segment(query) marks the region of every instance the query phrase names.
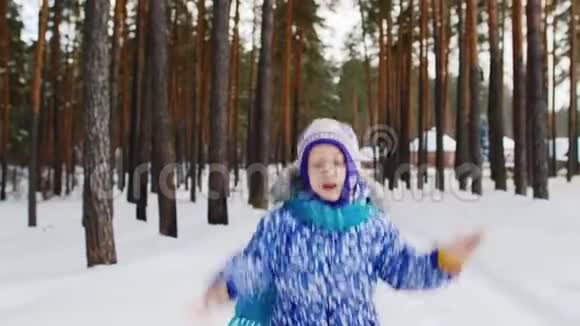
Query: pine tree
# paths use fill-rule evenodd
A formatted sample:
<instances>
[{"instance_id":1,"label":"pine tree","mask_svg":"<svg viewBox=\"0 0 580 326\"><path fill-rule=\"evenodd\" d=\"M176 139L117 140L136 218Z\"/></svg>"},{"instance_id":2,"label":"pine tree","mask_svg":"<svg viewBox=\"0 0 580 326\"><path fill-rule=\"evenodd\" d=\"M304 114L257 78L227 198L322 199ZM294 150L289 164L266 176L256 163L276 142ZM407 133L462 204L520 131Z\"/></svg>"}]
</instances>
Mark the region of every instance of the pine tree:
<instances>
[{"instance_id":1,"label":"pine tree","mask_svg":"<svg viewBox=\"0 0 580 326\"><path fill-rule=\"evenodd\" d=\"M443 19L441 9L441 2L438 0L433 0L433 32L435 48L436 66L435 97L435 109L436 131L436 189L443 191L445 190L444 174L444 167L443 136L445 131L444 106L444 67L443 32L442 24Z\"/></svg>"},{"instance_id":2,"label":"pine tree","mask_svg":"<svg viewBox=\"0 0 580 326\"><path fill-rule=\"evenodd\" d=\"M459 47L459 74L457 83L456 136L457 143L455 161L455 166L457 173L457 178L459 182L459 186L461 190L466 190L468 174L463 168L466 163L470 162L469 157L468 119L469 101L469 73L467 55L469 50L467 46L465 29L464 12L463 5L464 1L457 1L457 14L459 18L458 29Z\"/></svg>"},{"instance_id":3,"label":"pine tree","mask_svg":"<svg viewBox=\"0 0 580 326\"><path fill-rule=\"evenodd\" d=\"M250 191L249 202L253 207L264 209L268 207L268 166L270 154L270 140L269 133L271 124L272 100L272 66L273 40L274 23L273 0L264 0L262 10L261 44L258 67L258 75L252 125L255 126L263 126L260 128L253 128L252 146L256 148L255 155L250 162L248 171L249 175L249 183Z\"/></svg>"},{"instance_id":4,"label":"pine tree","mask_svg":"<svg viewBox=\"0 0 580 326\"><path fill-rule=\"evenodd\" d=\"M139 185L142 171L138 169L142 156L139 143L143 139L141 133L145 131L142 125L144 110L144 95L142 91L146 89L144 76L147 27L147 9L149 0L138 0L137 6L136 31L134 50L134 65L132 83L130 122L129 157L129 168L127 200L133 204L143 200L147 193L142 193Z\"/></svg>"},{"instance_id":5,"label":"pine tree","mask_svg":"<svg viewBox=\"0 0 580 326\"><path fill-rule=\"evenodd\" d=\"M571 1L571 14L569 31L570 43L570 95L570 101L568 123L568 139L569 145L567 167L567 180L570 182L577 171L578 167L578 157L577 110L577 65L578 54L576 53L577 49L577 28L578 24L577 19L578 10L576 1Z\"/></svg>"},{"instance_id":6,"label":"pine tree","mask_svg":"<svg viewBox=\"0 0 580 326\"><path fill-rule=\"evenodd\" d=\"M8 174L7 159L8 153L10 108L11 104L10 95L10 71L9 67L10 55L10 33L8 21L8 1L1 1L0 4L0 87L0 123L1 121L0 130L0 166L1 170L0 200L6 200L6 186Z\"/></svg>"},{"instance_id":7,"label":"pine tree","mask_svg":"<svg viewBox=\"0 0 580 326\"><path fill-rule=\"evenodd\" d=\"M499 44L497 24L497 10L496 1L492 0L487 0L489 35L491 64L489 94L488 109L490 132L490 142L491 146L490 159L493 179L495 183L495 188L499 190L507 190L504 152L503 143L503 99L501 95L503 86L502 81L503 70L502 72L501 54Z\"/></svg>"},{"instance_id":8,"label":"pine tree","mask_svg":"<svg viewBox=\"0 0 580 326\"><path fill-rule=\"evenodd\" d=\"M31 149L29 169L28 214L28 226L33 227L37 225L36 197L38 162L38 134L39 120L41 87L44 53L45 35L48 23L48 0L43 0L41 6L39 17L38 39L35 46L34 55L34 72L31 89L32 124L31 139Z\"/></svg>"},{"instance_id":9,"label":"pine tree","mask_svg":"<svg viewBox=\"0 0 580 326\"><path fill-rule=\"evenodd\" d=\"M229 21L229 1L225 0L215 0L213 6L212 43L213 55L214 61L212 67L211 108L211 119L210 123L211 131L209 151L210 166L208 206L208 222L211 224L228 224L228 220L227 199L226 194L228 168L227 167L227 134L222 131L221 126L227 126L227 84L229 53L228 25Z\"/></svg>"},{"instance_id":10,"label":"pine tree","mask_svg":"<svg viewBox=\"0 0 580 326\"><path fill-rule=\"evenodd\" d=\"M549 195L547 182L548 180L548 166L546 142L546 123L547 103L543 94L544 90L544 85L542 57L542 37L541 0L528 0L526 13L527 17L527 30L528 34L527 45L527 71L526 75L527 81L527 101L528 112L532 115L531 117L533 132L533 171L534 175L533 180L534 198L548 199Z\"/></svg>"},{"instance_id":11,"label":"pine tree","mask_svg":"<svg viewBox=\"0 0 580 326\"><path fill-rule=\"evenodd\" d=\"M85 106L84 124L85 128L84 161L83 218L82 222L85 230L87 263L89 267L102 264L116 264L117 260L115 248L113 225L112 181L110 176L111 162L109 119L110 111L109 76L110 54L107 43L108 37L109 1L87 0L85 10L85 25L83 41L83 58L82 69L84 81L83 95Z\"/></svg>"},{"instance_id":12,"label":"pine tree","mask_svg":"<svg viewBox=\"0 0 580 326\"><path fill-rule=\"evenodd\" d=\"M468 62L470 74L469 76L470 96L469 134L470 146L470 152L471 162L476 170L472 171L472 193L482 195L482 173L481 175L482 162L480 142L480 118L479 101L480 77L478 60L476 20L477 2L474 0L467 0L466 15L466 31L469 50Z\"/></svg>"},{"instance_id":13,"label":"pine tree","mask_svg":"<svg viewBox=\"0 0 580 326\"><path fill-rule=\"evenodd\" d=\"M429 12L428 1L420 1L420 53L419 58L420 62L419 73L419 98L418 121L417 137L418 137L417 159L418 165L418 175L417 179L418 185L418 189L423 189L423 185L425 181L425 177L427 172L427 158L425 150L424 152L425 142L425 132L427 128L426 123L427 113L429 110L429 97L428 54L428 27L427 25Z\"/></svg>"},{"instance_id":14,"label":"pine tree","mask_svg":"<svg viewBox=\"0 0 580 326\"><path fill-rule=\"evenodd\" d=\"M127 158L123 156L124 150L122 138L123 130L123 111L121 110L123 103L119 101L120 97L120 91L123 86L121 82L121 67L128 64L122 61L123 45L127 41L123 39L125 32L125 17L124 13L127 0L116 0L114 10L114 19L112 54L111 79L111 141L111 150L114 164L115 162L115 152L116 148L120 147L121 151L120 161L122 162ZM124 179L125 175L122 167L116 171L118 176L117 179L119 190L123 190L124 184ZM116 166L117 164L112 165Z\"/></svg>"},{"instance_id":15,"label":"pine tree","mask_svg":"<svg viewBox=\"0 0 580 326\"><path fill-rule=\"evenodd\" d=\"M167 105L168 105L168 56L167 51L168 47L166 14L167 10L165 1L152 1L150 9L150 30L149 34L151 66L151 95L153 115L153 142L153 160L156 160L159 171L159 178L155 178L151 181L158 184L159 230L162 235L177 237L177 226L174 177L175 169L175 146L171 132L172 128Z\"/></svg>"},{"instance_id":16,"label":"pine tree","mask_svg":"<svg viewBox=\"0 0 580 326\"><path fill-rule=\"evenodd\" d=\"M515 161L514 176L515 190L516 194L525 196L527 192L527 169L528 162L527 157L526 134L525 77L522 46L523 42L522 23L522 0L513 0L512 13L513 68L514 73L513 86L513 113L515 149Z\"/></svg>"}]
</instances>

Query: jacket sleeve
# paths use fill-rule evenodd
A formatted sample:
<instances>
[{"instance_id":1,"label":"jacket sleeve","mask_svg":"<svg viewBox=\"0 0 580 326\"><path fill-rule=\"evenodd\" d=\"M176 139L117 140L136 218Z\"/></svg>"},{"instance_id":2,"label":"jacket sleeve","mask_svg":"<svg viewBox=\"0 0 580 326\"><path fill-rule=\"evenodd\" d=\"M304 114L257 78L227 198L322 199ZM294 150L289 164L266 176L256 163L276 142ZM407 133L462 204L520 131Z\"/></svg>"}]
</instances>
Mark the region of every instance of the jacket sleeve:
<instances>
[{"instance_id":1,"label":"jacket sleeve","mask_svg":"<svg viewBox=\"0 0 580 326\"><path fill-rule=\"evenodd\" d=\"M276 212L267 215L260 221L248 245L240 252L229 259L220 275L226 284L229 296L233 299L239 296L255 296L267 291L273 279L272 262L274 246L275 224L273 216Z\"/></svg>"},{"instance_id":2,"label":"jacket sleeve","mask_svg":"<svg viewBox=\"0 0 580 326\"><path fill-rule=\"evenodd\" d=\"M427 289L439 287L443 285L454 276L444 271L440 266L439 262L440 250L434 250L429 253L423 254L417 253L415 249L402 241L398 230L393 223L383 216L381 219L381 229L378 233L377 243L379 247L378 254L375 259L374 266L380 278L396 289L410 290L417 289Z\"/></svg>"}]
</instances>

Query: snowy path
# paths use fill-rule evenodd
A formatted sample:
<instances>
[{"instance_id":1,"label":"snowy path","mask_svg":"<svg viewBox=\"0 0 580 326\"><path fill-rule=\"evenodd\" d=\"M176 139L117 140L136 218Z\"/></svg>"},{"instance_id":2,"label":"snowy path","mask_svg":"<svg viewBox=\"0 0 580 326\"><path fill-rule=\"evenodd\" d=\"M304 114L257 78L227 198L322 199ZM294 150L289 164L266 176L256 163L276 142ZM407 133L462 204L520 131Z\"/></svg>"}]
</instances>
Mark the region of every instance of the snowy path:
<instances>
[{"instance_id":1,"label":"snowy path","mask_svg":"<svg viewBox=\"0 0 580 326\"><path fill-rule=\"evenodd\" d=\"M205 223L206 203L190 204L184 191L179 202L179 240L158 237L156 217L145 223L134 220L134 206L126 204L121 194L115 201L115 228L119 265L86 270L84 254L84 234L80 222L81 201L77 199L57 199L41 203L39 207L39 228L32 230L26 227L26 201L11 201L0 204L0 326L37 325L74 326L131 325L224 325L232 313L231 305L204 318L193 315L192 306L213 273L228 256L246 242L262 212L249 209L239 198L233 198L230 208L233 223L228 227L210 227ZM407 196L403 200L390 202L391 216L406 237L420 248L427 248L436 240L445 240L455 232L482 227L487 234L484 244L467 267L459 281L447 288L423 293L395 292L382 284L377 290L376 302L383 325L443 326L466 325L540 325L575 326L580 324L580 312L576 309L580 298L580 264L576 250L580 245L580 183L567 184L558 180L551 183L552 200L548 202L515 197L510 193L496 193L486 184L486 195L476 201L462 201L448 194L440 202L429 199L417 201ZM157 204L153 196L150 201L149 216L156 216Z\"/></svg>"}]
</instances>

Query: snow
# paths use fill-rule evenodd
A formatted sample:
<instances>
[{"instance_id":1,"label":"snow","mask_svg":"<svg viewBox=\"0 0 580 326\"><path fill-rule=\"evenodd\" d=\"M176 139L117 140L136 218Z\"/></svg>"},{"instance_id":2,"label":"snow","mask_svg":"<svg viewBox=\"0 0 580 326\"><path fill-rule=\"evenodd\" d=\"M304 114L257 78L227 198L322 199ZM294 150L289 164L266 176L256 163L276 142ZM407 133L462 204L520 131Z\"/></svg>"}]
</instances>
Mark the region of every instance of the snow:
<instances>
[{"instance_id":1,"label":"snow","mask_svg":"<svg viewBox=\"0 0 580 326\"><path fill-rule=\"evenodd\" d=\"M428 131L426 135L427 139L427 152L435 152L437 147L436 144L436 130L437 129L433 128ZM445 152L454 152L456 149L456 141L450 136L444 133L443 138L443 148ZM363 158L369 161L372 161L373 157L372 147L368 146L361 148L360 153ZM409 143L410 151L415 152L418 150L419 144L419 140L420 139L416 138Z\"/></svg>"},{"instance_id":2,"label":"snow","mask_svg":"<svg viewBox=\"0 0 580 326\"><path fill-rule=\"evenodd\" d=\"M365 162L369 162L373 160L374 155L373 154L373 148L368 146L360 149L360 151L361 161Z\"/></svg>"},{"instance_id":3,"label":"snow","mask_svg":"<svg viewBox=\"0 0 580 326\"><path fill-rule=\"evenodd\" d=\"M515 150L515 141L512 139L506 136L504 136L503 139L503 144L504 150Z\"/></svg>"},{"instance_id":4,"label":"snow","mask_svg":"<svg viewBox=\"0 0 580 326\"><path fill-rule=\"evenodd\" d=\"M568 159L569 141L569 137L556 137L555 141L556 157L557 161L567 161ZM553 142L550 138L547 142L549 153L549 157L553 157ZM578 146L578 157L580 163L580 146ZM578 139L578 144L580 144L580 136Z\"/></svg>"},{"instance_id":5,"label":"snow","mask_svg":"<svg viewBox=\"0 0 580 326\"><path fill-rule=\"evenodd\" d=\"M361 162L372 162L374 158L373 147L369 146L365 146L360 149L359 153L360 153L359 157ZM377 145L376 150L376 155L380 155L380 149ZM386 155L386 149L384 149L384 153L382 154Z\"/></svg>"},{"instance_id":6,"label":"snow","mask_svg":"<svg viewBox=\"0 0 580 326\"><path fill-rule=\"evenodd\" d=\"M512 139L508 137L504 136L503 138L504 156L505 160L505 164L507 168L513 168L515 165L515 141Z\"/></svg>"},{"instance_id":7,"label":"snow","mask_svg":"<svg viewBox=\"0 0 580 326\"><path fill-rule=\"evenodd\" d=\"M26 197L0 203L0 326L38 325L74 326L133 325L147 326L168 325L225 325L232 314L233 305L216 309L204 315L194 308L212 275L230 255L246 243L263 211L251 209L246 205L243 191L233 191L229 203L231 224L227 226L210 226L206 224L207 202L204 194L196 204L188 202L188 193L182 189L178 194L179 239L171 239L158 235L157 200L152 194L148 210L149 222L135 221L135 207L126 202L124 194L116 192L114 227L119 264L86 269L84 234L81 224L81 197L79 188L71 197L40 201L38 209L39 228L26 228ZM378 286L376 298L377 308L383 325L419 326L492 325L579 325L580 319L577 304L580 300L580 263L578 257L580 218L580 178L569 184L561 178L550 180L551 199L546 201L514 196L512 192L494 192L492 184L486 179L483 198L456 191L452 186L444 194L427 189L425 193L396 191L388 195L390 214L404 236L421 250L448 239L457 232L482 228L486 233L486 239L458 281L446 288L427 292L394 292L384 285Z\"/></svg>"},{"instance_id":8,"label":"snow","mask_svg":"<svg viewBox=\"0 0 580 326\"><path fill-rule=\"evenodd\" d=\"M436 129L432 127L427 133L427 152L436 152ZM443 150L446 152L454 152L456 149L456 142L453 138L446 134L443 134ZM419 139L415 138L410 144L410 151L417 151L419 146Z\"/></svg>"}]
</instances>

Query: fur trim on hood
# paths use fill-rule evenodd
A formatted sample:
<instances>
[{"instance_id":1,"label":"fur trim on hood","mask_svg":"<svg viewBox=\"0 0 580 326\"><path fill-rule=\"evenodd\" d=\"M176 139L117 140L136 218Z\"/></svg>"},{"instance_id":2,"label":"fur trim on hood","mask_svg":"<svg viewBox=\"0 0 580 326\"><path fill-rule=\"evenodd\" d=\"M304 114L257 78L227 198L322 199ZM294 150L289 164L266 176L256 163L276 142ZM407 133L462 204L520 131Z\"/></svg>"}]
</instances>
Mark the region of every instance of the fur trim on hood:
<instances>
[{"instance_id":1,"label":"fur trim on hood","mask_svg":"<svg viewBox=\"0 0 580 326\"><path fill-rule=\"evenodd\" d=\"M270 192L270 194L274 204L286 201L290 199L299 191L303 188L298 169L294 164L292 164L285 168L278 176L272 185ZM388 205L383 188L380 183L377 182L370 177L359 172L360 179L364 185L368 190L368 196L372 204L387 214L388 211Z\"/></svg>"}]
</instances>

